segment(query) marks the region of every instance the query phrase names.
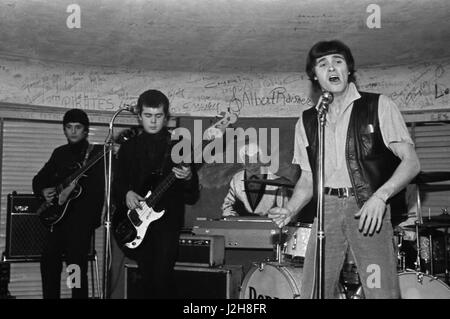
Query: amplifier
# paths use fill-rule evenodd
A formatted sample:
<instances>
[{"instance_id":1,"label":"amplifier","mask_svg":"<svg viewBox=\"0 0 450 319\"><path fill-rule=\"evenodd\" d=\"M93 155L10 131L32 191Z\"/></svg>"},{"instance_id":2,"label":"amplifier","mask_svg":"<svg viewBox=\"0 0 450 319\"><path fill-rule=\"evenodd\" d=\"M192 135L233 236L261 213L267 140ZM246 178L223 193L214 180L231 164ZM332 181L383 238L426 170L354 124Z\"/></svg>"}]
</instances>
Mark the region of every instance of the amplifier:
<instances>
[{"instance_id":1,"label":"amplifier","mask_svg":"<svg viewBox=\"0 0 450 319\"><path fill-rule=\"evenodd\" d=\"M224 236L203 236L180 234L178 256L176 264L182 266L190 266L209 267L221 265L224 263L225 247Z\"/></svg>"},{"instance_id":2,"label":"amplifier","mask_svg":"<svg viewBox=\"0 0 450 319\"><path fill-rule=\"evenodd\" d=\"M14 192L7 195L7 207L6 236L4 260L11 261L36 261L40 259L49 232L40 220L36 211L42 201L32 194L18 194Z\"/></svg>"},{"instance_id":3,"label":"amplifier","mask_svg":"<svg viewBox=\"0 0 450 319\"><path fill-rule=\"evenodd\" d=\"M240 286L243 278L242 266L238 265L226 265L208 268L202 267L198 267L180 266L176 265L174 274L176 285L172 299L238 299ZM137 284L141 278L136 264L125 264L125 284L124 299L134 299L138 297L137 292Z\"/></svg>"},{"instance_id":4,"label":"amplifier","mask_svg":"<svg viewBox=\"0 0 450 319\"><path fill-rule=\"evenodd\" d=\"M237 217L229 217L218 220L207 219L199 216L194 222L192 231L197 235L220 235L225 237L225 244L226 248L240 249L244 248L267 249L273 249L278 240L280 231L278 227L271 219L262 217L246 217L241 216Z\"/></svg>"}]
</instances>

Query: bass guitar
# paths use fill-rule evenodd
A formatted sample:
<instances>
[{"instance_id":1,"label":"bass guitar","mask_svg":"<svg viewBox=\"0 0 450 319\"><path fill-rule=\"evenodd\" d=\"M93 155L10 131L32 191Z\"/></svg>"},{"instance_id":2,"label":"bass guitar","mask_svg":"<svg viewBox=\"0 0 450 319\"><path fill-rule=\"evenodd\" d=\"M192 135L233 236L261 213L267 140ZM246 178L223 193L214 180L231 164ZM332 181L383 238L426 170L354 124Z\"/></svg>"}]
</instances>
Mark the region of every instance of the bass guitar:
<instances>
[{"instance_id":1,"label":"bass guitar","mask_svg":"<svg viewBox=\"0 0 450 319\"><path fill-rule=\"evenodd\" d=\"M122 250L127 253L126 248L130 249L134 249L140 246L146 234L147 230L151 223L161 218L164 214L166 210L156 211L154 208L164 194L172 185L177 179L174 173L172 172L164 178L153 191L148 191L143 201L140 202L141 208L132 209L127 211L126 216L122 216L118 218L113 219L113 233L116 240ZM233 113L225 113L223 118L207 129L203 137L204 141L210 141L222 137L226 127L236 122L237 118L237 114ZM199 145L200 150L195 148L193 155L199 151L203 151L203 145Z\"/></svg>"}]
</instances>

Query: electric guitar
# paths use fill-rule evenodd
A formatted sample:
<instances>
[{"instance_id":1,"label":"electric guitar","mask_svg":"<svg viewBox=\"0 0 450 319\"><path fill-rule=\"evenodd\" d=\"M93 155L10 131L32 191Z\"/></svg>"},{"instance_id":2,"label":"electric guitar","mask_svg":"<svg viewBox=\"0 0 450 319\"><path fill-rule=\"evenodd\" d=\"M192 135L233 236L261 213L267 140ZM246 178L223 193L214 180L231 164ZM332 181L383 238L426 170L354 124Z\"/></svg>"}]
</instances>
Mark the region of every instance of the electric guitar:
<instances>
[{"instance_id":1,"label":"electric guitar","mask_svg":"<svg viewBox=\"0 0 450 319\"><path fill-rule=\"evenodd\" d=\"M51 202L44 201L37 210L37 214L38 214L42 223L52 229L54 225L61 221L65 215L71 201L79 197L82 192L82 187L78 183L79 179L83 177L86 172L101 159L108 152L104 150L98 153L83 166L79 163L75 163L76 171L66 178L59 184L55 187L57 195Z\"/></svg>"},{"instance_id":2,"label":"electric guitar","mask_svg":"<svg viewBox=\"0 0 450 319\"><path fill-rule=\"evenodd\" d=\"M172 172L164 178L153 191L149 190L143 201L140 202L142 208L137 208L132 210L128 210L125 217L123 216L113 219L113 233L116 240L120 247L126 254L130 252L125 248L134 249L140 246L146 234L147 230L151 223L161 218L164 214L166 210L157 211L153 210L155 206L164 194L172 185L177 179L174 173ZM237 114L233 113L225 113L221 119L206 130L202 140L210 141L222 137L226 127L236 122L237 118ZM203 146L199 145L194 151L193 154L203 150Z\"/></svg>"}]
</instances>

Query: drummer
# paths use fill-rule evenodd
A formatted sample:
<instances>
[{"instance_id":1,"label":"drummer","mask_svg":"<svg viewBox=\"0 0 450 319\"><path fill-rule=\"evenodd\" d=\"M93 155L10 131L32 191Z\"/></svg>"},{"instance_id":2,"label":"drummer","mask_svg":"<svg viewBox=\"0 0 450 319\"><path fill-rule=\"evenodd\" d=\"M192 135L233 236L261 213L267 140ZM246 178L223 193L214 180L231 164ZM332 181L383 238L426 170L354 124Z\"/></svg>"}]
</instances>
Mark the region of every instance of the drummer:
<instances>
[{"instance_id":1,"label":"drummer","mask_svg":"<svg viewBox=\"0 0 450 319\"><path fill-rule=\"evenodd\" d=\"M238 154L243 165L243 169L237 172L231 179L228 192L224 199L222 206L222 217L239 216L266 216L270 208L277 207L282 207L285 200L286 196L281 188L277 186L267 185L263 183L253 183L247 180L273 180L280 177L271 172L268 166L263 164L260 159L261 150L256 143L247 143L240 149Z\"/></svg>"}]
</instances>

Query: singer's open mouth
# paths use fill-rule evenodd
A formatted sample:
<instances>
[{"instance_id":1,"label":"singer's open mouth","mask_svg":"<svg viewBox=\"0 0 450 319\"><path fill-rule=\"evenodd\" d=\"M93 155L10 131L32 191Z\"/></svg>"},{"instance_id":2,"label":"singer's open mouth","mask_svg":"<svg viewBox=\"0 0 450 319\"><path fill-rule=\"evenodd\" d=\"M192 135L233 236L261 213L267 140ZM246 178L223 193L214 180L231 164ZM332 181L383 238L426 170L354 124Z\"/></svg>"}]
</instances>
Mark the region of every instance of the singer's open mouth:
<instances>
[{"instance_id":1,"label":"singer's open mouth","mask_svg":"<svg viewBox=\"0 0 450 319\"><path fill-rule=\"evenodd\" d=\"M340 81L340 80L339 76L333 75L329 77L329 81L333 83L341 82Z\"/></svg>"}]
</instances>

